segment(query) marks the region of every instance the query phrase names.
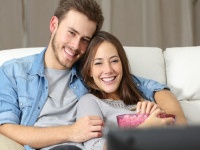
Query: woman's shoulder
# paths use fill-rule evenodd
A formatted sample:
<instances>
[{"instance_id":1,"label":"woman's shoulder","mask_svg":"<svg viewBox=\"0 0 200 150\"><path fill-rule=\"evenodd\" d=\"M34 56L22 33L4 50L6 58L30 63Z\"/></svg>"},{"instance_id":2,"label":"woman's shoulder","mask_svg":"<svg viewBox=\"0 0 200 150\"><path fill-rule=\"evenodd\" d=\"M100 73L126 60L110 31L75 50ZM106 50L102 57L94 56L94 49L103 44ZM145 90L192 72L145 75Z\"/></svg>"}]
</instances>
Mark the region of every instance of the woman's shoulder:
<instances>
[{"instance_id":1,"label":"woman's shoulder","mask_svg":"<svg viewBox=\"0 0 200 150\"><path fill-rule=\"evenodd\" d=\"M101 100L100 99L94 95L90 93L88 93L84 95L80 98L79 103L88 103L92 101L92 102L97 101Z\"/></svg>"},{"instance_id":2,"label":"woman's shoulder","mask_svg":"<svg viewBox=\"0 0 200 150\"><path fill-rule=\"evenodd\" d=\"M88 98L98 99L96 96L90 93L88 93L84 95L79 99L81 100L90 99Z\"/></svg>"}]
</instances>

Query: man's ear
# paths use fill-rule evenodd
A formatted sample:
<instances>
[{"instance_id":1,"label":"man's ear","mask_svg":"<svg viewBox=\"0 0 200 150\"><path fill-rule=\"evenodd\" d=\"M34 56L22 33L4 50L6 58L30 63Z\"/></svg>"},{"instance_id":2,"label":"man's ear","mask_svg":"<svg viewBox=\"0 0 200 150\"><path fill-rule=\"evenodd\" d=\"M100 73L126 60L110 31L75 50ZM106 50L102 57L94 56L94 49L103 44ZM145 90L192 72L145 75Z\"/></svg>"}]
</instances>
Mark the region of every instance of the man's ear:
<instances>
[{"instance_id":1,"label":"man's ear","mask_svg":"<svg viewBox=\"0 0 200 150\"><path fill-rule=\"evenodd\" d=\"M55 16L53 16L50 21L50 27L49 25L50 31L51 33L55 32L58 26L58 18Z\"/></svg>"}]
</instances>

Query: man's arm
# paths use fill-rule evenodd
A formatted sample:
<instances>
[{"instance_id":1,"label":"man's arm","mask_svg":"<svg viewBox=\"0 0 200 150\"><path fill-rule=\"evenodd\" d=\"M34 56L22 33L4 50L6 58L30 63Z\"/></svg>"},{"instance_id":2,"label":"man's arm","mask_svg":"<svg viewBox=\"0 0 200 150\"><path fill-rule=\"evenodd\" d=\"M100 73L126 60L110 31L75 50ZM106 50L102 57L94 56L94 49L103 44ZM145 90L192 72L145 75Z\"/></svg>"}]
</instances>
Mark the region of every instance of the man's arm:
<instances>
[{"instance_id":1,"label":"man's arm","mask_svg":"<svg viewBox=\"0 0 200 150\"><path fill-rule=\"evenodd\" d=\"M0 126L0 134L2 134L17 142L22 145L28 145L34 148L40 148L67 142L83 142L88 140L92 138L101 137L102 135L102 127L103 123L101 119L97 117L91 116L87 117L85 117L80 119L75 123L73 125L65 126L38 127L24 126L12 124L4 124Z\"/></svg>"},{"instance_id":2,"label":"man's arm","mask_svg":"<svg viewBox=\"0 0 200 150\"><path fill-rule=\"evenodd\" d=\"M175 96L171 91L167 90L160 90L162 91L155 92L154 98L157 104L167 113L176 115L176 124L179 125L187 125L187 121L181 106L179 102Z\"/></svg>"},{"instance_id":3,"label":"man's arm","mask_svg":"<svg viewBox=\"0 0 200 150\"><path fill-rule=\"evenodd\" d=\"M182 125L186 125L187 123L187 121L183 112L182 108L179 103L179 102L175 96L169 89L166 84L162 84L156 81L143 78L139 77L133 76L133 79L137 86L138 85L139 85L138 88L142 93L145 99L152 101L154 101L167 113L175 114L176 116L176 124Z\"/></svg>"}]
</instances>

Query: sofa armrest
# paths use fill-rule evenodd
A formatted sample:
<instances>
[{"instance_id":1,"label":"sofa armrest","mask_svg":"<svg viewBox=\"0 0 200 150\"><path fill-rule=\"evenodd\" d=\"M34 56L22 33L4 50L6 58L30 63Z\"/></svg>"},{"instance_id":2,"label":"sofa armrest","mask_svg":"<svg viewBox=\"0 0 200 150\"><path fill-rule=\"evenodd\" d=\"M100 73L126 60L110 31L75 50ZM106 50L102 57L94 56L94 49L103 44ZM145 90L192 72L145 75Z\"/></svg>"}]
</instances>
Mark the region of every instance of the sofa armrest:
<instances>
[{"instance_id":1,"label":"sofa armrest","mask_svg":"<svg viewBox=\"0 0 200 150\"><path fill-rule=\"evenodd\" d=\"M1 134L0 135L0 150L25 150L23 146L12 140L5 136Z\"/></svg>"}]
</instances>

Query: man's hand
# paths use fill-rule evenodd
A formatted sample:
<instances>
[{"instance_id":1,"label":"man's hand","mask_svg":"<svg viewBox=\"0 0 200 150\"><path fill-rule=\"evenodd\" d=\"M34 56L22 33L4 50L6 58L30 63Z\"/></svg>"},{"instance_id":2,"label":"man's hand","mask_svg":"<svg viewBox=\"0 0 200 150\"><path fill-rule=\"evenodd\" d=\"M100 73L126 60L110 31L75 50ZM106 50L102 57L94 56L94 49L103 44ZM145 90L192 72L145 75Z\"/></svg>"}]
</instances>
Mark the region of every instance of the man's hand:
<instances>
[{"instance_id":1,"label":"man's hand","mask_svg":"<svg viewBox=\"0 0 200 150\"><path fill-rule=\"evenodd\" d=\"M104 124L103 120L100 117L96 116L87 116L82 118L81 118L74 123L74 124L70 126L71 130L71 137L70 141L77 142L84 142L88 140L93 138L97 138L102 136L102 132Z\"/></svg>"}]
</instances>

